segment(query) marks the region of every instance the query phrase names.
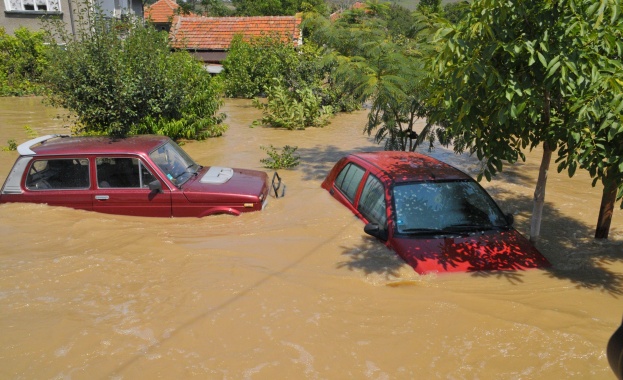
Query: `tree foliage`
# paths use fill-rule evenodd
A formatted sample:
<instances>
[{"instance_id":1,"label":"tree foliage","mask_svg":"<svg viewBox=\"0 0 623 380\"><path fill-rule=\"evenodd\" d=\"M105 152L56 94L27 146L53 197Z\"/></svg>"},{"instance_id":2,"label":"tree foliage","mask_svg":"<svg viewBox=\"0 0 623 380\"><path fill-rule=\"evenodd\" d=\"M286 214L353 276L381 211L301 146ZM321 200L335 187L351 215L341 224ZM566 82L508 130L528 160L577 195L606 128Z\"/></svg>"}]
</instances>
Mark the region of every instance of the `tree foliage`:
<instances>
[{"instance_id":1,"label":"tree foliage","mask_svg":"<svg viewBox=\"0 0 623 380\"><path fill-rule=\"evenodd\" d=\"M294 15L299 12L310 12L327 13L327 7L324 0L231 0L236 9L235 14L241 16L269 16Z\"/></svg>"},{"instance_id":2,"label":"tree foliage","mask_svg":"<svg viewBox=\"0 0 623 380\"><path fill-rule=\"evenodd\" d=\"M430 120L447 123L448 133L455 138L455 148L459 151L466 149L484 162L482 175L489 179L503 168L504 162L512 163L525 157L523 151L543 143L544 154L535 196L535 206L531 236L538 233L550 155L558 147L559 171L567 167L571 176L578 165L589 169L596 178L604 179L610 176L621 186L620 155L611 155L617 151L615 140L620 140L621 102L609 91L619 89L621 46L620 38L619 1L557 0L538 2L511 2L500 0L474 0L469 13L456 25L449 25L440 31L442 50L434 66L439 77L434 84L436 91L432 103L440 111L430 114Z\"/></svg>"},{"instance_id":3,"label":"tree foliage","mask_svg":"<svg viewBox=\"0 0 623 380\"><path fill-rule=\"evenodd\" d=\"M280 35L266 35L246 41L242 35L236 35L232 41L227 57L223 62L223 76L225 96L231 97L252 98L266 92L274 79L288 76L294 72L299 62L299 58L296 51L292 45L282 41Z\"/></svg>"},{"instance_id":4,"label":"tree foliage","mask_svg":"<svg viewBox=\"0 0 623 380\"><path fill-rule=\"evenodd\" d=\"M374 133L376 142L384 144L385 149L413 151L419 144L435 135L435 127L428 125L421 131L416 131L416 124L426 111L427 90L423 80L428 74L426 61L431 59L434 49L429 41L427 33L432 26L422 14L411 15L413 22L408 29L397 27L395 8L371 1L366 3L369 7L344 12L336 22L326 24L318 28L312 37L317 44L321 44L330 48L330 54L337 63L335 78L361 102L371 105L365 130L368 134ZM391 29L387 25L395 25Z\"/></svg>"},{"instance_id":5,"label":"tree foliage","mask_svg":"<svg viewBox=\"0 0 623 380\"><path fill-rule=\"evenodd\" d=\"M46 48L44 41L44 32L34 32L22 27L14 31L14 35L10 35L6 33L4 28L0 28L0 96L10 96L39 95L44 92L44 87L41 81L41 77L47 65Z\"/></svg>"},{"instance_id":6,"label":"tree foliage","mask_svg":"<svg viewBox=\"0 0 623 380\"><path fill-rule=\"evenodd\" d=\"M303 129L307 127L325 125L335 112L357 108L352 96L344 95L344 89L331 80L330 75L334 62L322 60L322 50L311 41L296 49L288 43L284 43L278 36L264 36L246 41L240 36L235 36L229 55L224 62L223 80L226 96L251 98L267 96L267 102L255 101L256 106L264 111L264 116L258 123L289 129Z\"/></svg>"},{"instance_id":7,"label":"tree foliage","mask_svg":"<svg viewBox=\"0 0 623 380\"><path fill-rule=\"evenodd\" d=\"M167 135L173 138L201 139L222 134L224 116L216 113L221 104L220 88L199 63L186 52L172 53L168 45L167 35L143 24L140 20L125 20L109 19L99 10L93 11L88 4L83 4L78 13L81 27L75 37L65 33L62 25L48 24L47 28L61 43L52 43L50 66L46 73L46 78L50 91L49 101L53 105L68 109L77 119L76 129L87 133L104 134L121 137L129 134L142 133L154 133Z\"/></svg>"},{"instance_id":8,"label":"tree foliage","mask_svg":"<svg viewBox=\"0 0 623 380\"><path fill-rule=\"evenodd\" d=\"M189 13L200 14L211 17L223 17L230 16L234 13L230 8L226 6L222 0L189 0L178 3L185 13L188 14Z\"/></svg>"},{"instance_id":9,"label":"tree foliage","mask_svg":"<svg viewBox=\"0 0 623 380\"><path fill-rule=\"evenodd\" d=\"M328 124L333 113L333 108L330 106L323 106L319 97L315 95L309 87L294 90L294 94L286 87L279 83L268 89L267 102L263 102L256 98L254 101L254 105L263 111L263 117L254 123L280 128L291 129L304 129L308 127L321 127Z\"/></svg>"}]
</instances>

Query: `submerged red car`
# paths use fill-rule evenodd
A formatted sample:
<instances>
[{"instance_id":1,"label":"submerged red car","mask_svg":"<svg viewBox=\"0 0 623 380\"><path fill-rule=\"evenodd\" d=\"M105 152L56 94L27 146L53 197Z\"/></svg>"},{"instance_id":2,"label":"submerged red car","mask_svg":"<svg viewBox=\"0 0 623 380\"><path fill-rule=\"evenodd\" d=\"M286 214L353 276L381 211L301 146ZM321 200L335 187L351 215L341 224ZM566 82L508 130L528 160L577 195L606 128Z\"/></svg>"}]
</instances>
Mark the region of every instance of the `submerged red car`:
<instances>
[{"instance_id":1,"label":"submerged red car","mask_svg":"<svg viewBox=\"0 0 623 380\"><path fill-rule=\"evenodd\" d=\"M548 260L522 235L512 227L513 219L511 214L504 215L499 207L480 185L465 173L445 163L418 153L384 151L352 154L338 161L322 184L323 188L366 223L364 231L382 241L399 255L420 274L438 272L519 270L549 266Z\"/></svg>"},{"instance_id":2,"label":"submerged red car","mask_svg":"<svg viewBox=\"0 0 623 380\"><path fill-rule=\"evenodd\" d=\"M227 214L238 215L243 212L262 210L268 200L269 190L268 175L261 171L238 169L217 166L205 167L196 163L170 138L162 136L136 136L119 139L104 137L71 137L63 135L48 135L31 140L18 146L18 157L0 192L0 203L15 202L29 202L116 214L161 217L200 217L216 214Z\"/></svg>"}]
</instances>

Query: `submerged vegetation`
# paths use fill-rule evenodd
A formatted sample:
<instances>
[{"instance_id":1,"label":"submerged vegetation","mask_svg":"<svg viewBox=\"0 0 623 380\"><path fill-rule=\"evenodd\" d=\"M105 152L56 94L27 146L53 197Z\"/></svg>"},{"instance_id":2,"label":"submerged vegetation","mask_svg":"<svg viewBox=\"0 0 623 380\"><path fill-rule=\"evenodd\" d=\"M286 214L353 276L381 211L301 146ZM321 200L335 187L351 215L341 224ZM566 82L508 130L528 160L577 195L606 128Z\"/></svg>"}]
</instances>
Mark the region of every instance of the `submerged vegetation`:
<instances>
[{"instance_id":1,"label":"submerged vegetation","mask_svg":"<svg viewBox=\"0 0 623 380\"><path fill-rule=\"evenodd\" d=\"M259 160L264 166L265 168L274 169L288 169L293 168L299 165L300 157L295 153L298 148L297 146L293 146L285 145L280 151L272 145L268 146L269 147L261 146L260 148L265 151L269 157Z\"/></svg>"},{"instance_id":2,"label":"submerged vegetation","mask_svg":"<svg viewBox=\"0 0 623 380\"><path fill-rule=\"evenodd\" d=\"M42 75L48 64L46 53L47 48L44 42L45 32L34 32L22 27L16 30L13 35L7 34L4 28L0 27L0 96L11 96L40 95L44 93L45 88L41 79Z\"/></svg>"}]
</instances>

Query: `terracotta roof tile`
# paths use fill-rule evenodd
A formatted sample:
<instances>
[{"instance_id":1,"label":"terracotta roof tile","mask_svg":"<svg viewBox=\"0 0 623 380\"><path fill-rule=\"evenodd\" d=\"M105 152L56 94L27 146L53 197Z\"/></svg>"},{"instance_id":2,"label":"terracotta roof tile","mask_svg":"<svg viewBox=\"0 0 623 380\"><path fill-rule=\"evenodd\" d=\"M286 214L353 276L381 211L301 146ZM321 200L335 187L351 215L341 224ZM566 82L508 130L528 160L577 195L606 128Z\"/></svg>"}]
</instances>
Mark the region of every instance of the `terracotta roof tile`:
<instances>
[{"instance_id":1,"label":"terracotta roof tile","mask_svg":"<svg viewBox=\"0 0 623 380\"><path fill-rule=\"evenodd\" d=\"M150 19L153 23L170 23L177 12L179 5L173 0L159 0L150 6L146 6L144 12L144 19Z\"/></svg>"},{"instance_id":2,"label":"terracotta roof tile","mask_svg":"<svg viewBox=\"0 0 623 380\"><path fill-rule=\"evenodd\" d=\"M301 45L300 17L292 16L269 16L247 17L197 17L177 16L174 20L170 34L173 47L202 50L228 50L234 35L241 34L248 38L257 37L273 33L277 33L283 36L284 41L288 41L296 45Z\"/></svg>"}]
</instances>

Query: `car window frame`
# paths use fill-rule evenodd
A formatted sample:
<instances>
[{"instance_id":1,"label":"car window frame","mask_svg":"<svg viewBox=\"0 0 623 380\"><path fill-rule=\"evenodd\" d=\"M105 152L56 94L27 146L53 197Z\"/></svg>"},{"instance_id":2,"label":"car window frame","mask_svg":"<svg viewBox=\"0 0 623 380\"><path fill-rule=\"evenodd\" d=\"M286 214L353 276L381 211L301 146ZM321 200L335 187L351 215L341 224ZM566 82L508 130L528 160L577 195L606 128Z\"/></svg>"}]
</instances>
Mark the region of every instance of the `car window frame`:
<instances>
[{"instance_id":1,"label":"car window frame","mask_svg":"<svg viewBox=\"0 0 623 380\"><path fill-rule=\"evenodd\" d=\"M132 156L114 155L95 155L93 160L95 171L94 175L96 188L100 190L149 190L149 182L144 182L141 170L147 170L153 179L160 181L159 177L154 173L154 169L145 163L142 157L133 155ZM102 186L99 176L98 161L101 159L115 159L113 160L123 159L138 160L138 176L139 186Z\"/></svg>"},{"instance_id":2,"label":"car window frame","mask_svg":"<svg viewBox=\"0 0 623 380\"><path fill-rule=\"evenodd\" d=\"M24 188L29 191L37 192L41 191L45 192L52 191L88 191L91 187L91 169L89 157L69 156L67 157L35 157L28 162L24 172ZM52 174L47 177L43 175L38 179L32 183L30 183L31 171L40 172L35 167L35 165L41 162L46 162L46 168L44 172L50 170L50 161L86 161L86 165L78 164L72 164L75 165L82 165L86 171L86 176L82 179L86 181L86 185L82 186L68 187L52 187L48 180L54 177L56 174ZM32 185L37 183L46 184L50 187L44 187L38 188ZM65 173L61 178L67 178L69 173Z\"/></svg>"},{"instance_id":3,"label":"car window frame","mask_svg":"<svg viewBox=\"0 0 623 380\"><path fill-rule=\"evenodd\" d=\"M357 210L368 222L375 223L383 227L387 227L388 219L388 212L387 207L388 205L386 193L387 193L386 184L378 176L371 172L368 172L360 182L364 184L359 195L356 207ZM366 196L366 190L369 189L368 185L370 181L374 181L379 185L381 190L380 197L382 204L381 206L376 205L369 210L361 208ZM382 208L382 220L378 220L372 212L377 206Z\"/></svg>"},{"instance_id":4,"label":"car window frame","mask_svg":"<svg viewBox=\"0 0 623 380\"><path fill-rule=\"evenodd\" d=\"M363 179L366 178L366 174L368 171L363 167L355 162L349 161L344 166L339 172L336 177L334 181L334 186L354 207L356 202ZM342 173L345 173L342 179L342 183L345 178L348 174L351 167L354 167L361 171L361 177L358 179L356 187L353 188L354 192L351 197L343 188L338 182Z\"/></svg>"}]
</instances>

